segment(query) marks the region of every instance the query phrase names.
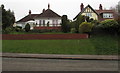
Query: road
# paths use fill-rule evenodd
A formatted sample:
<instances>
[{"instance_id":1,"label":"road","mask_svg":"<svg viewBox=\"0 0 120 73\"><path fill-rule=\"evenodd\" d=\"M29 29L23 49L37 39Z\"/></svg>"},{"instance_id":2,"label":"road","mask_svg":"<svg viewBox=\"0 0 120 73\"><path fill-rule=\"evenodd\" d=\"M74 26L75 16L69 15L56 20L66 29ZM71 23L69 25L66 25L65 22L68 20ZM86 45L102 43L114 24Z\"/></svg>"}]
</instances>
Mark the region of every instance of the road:
<instances>
[{"instance_id":1,"label":"road","mask_svg":"<svg viewBox=\"0 0 120 73\"><path fill-rule=\"evenodd\" d=\"M108 60L71 60L55 59L32 59L28 58L30 59L26 58L3 58L3 68L2 66L3 71L118 71L118 61Z\"/></svg>"}]
</instances>

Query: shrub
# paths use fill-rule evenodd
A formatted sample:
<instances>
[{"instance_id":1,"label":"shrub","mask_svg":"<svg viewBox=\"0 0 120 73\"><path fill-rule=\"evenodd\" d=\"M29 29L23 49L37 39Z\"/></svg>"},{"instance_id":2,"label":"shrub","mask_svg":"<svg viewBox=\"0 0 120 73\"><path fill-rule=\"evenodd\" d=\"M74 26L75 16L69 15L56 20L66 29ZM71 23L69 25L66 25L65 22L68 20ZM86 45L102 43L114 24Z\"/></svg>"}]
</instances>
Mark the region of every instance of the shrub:
<instances>
[{"instance_id":1,"label":"shrub","mask_svg":"<svg viewBox=\"0 0 120 73\"><path fill-rule=\"evenodd\" d=\"M90 23L94 24L95 28L96 27L101 23L99 21L95 20L94 20Z\"/></svg>"},{"instance_id":2,"label":"shrub","mask_svg":"<svg viewBox=\"0 0 120 73\"><path fill-rule=\"evenodd\" d=\"M38 30L39 33L43 33L50 32L60 32L62 30L56 29L42 29Z\"/></svg>"},{"instance_id":3,"label":"shrub","mask_svg":"<svg viewBox=\"0 0 120 73\"><path fill-rule=\"evenodd\" d=\"M13 27L8 27L4 30L2 30L3 35L4 34L8 34L13 31L14 31Z\"/></svg>"},{"instance_id":4,"label":"shrub","mask_svg":"<svg viewBox=\"0 0 120 73\"><path fill-rule=\"evenodd\" d=\"M71 33L75 33L76 31L76 29L75 28L71 28Z\"/></svg>"},{"instance_id":5,"label":"shrub","mask_svg":"<svg viewBox=\"0 0 120 73\"><path fill-rule=\"evenodd\" d=\"M76 24L75 25L76 31L78 34L79 30L79 25L83 22L85 22L85 16L80 15L81 16L78 16L76 21L75 22Z\"/></svg>"},{"instance_id":6,"label":"shrub","mask_svg":"<svg viewBox=\"0 0 120 73\"><path fill-rule=\"evenodd\" d=\"M22 30L22 27L18 26L16 26L15 28L15 32L16 31L18 32Z\"/></svg>"},{"instance_id":7,"label":"shrub","mask_svg":"<svg viewBox=\"0 0 120 73\"><path fill-rule=\"evenodd\" d=\"M69 32L70 28L69 30L69 21L67 15L63 15L62 17L62 21L61 25L62 29L62 32L66 33Z\"/></svg>"},{"instance_id":8,"label":"shrub","mask_svg":"<svg viewBox=\"0 0 120 73\"><path fill-rule=\"evenodd\" d=\"M119 14L117 18L114 19L118 22L119 25L118 28L118 32L120 35L120 16Z\"/></svg>"},{"instance_id":9,"label":"shrub","mask_svg":"<svg viewBox=\"0 0 120 73\"><path fill-rule=\"evenodd\" d=\"M92 23L84 22L80 24L79 28L79 32L86 33L87 33L91 32L93 25Z\"/></svg>"},{"instance_id":10,"label":"shrub","mask_svg":"<svg viewBox=\"0 0 120 73\"><path fill-rule=\"evenodd\" d=\"M25 31L28 32L30 31L30 24L27 23L25 27Z\"/></svg>"},{"instance_id":11,"label":"shrub","mask_svg":"<svg viewBox=\"0 0 120 73\"><path fill-rule=\"evenodd\" d=\"M105 20L100 23L100 26L104 28L117 27L118 25L117 21L116 21L112 19L107 19L109 20Z\"/></svg>"},{"instance_id":12,"label":"shrub","mask_svg":"<svg viewBox=\"0 0 120 73\"><path fill-rule=\"evenodd\" d=\"M118 32L119 26L119 25L116 20L110 19L106 20L105 20L100 23L100 27L109 32L115 32L113 33Z\"/></svg>"}]
</instances>

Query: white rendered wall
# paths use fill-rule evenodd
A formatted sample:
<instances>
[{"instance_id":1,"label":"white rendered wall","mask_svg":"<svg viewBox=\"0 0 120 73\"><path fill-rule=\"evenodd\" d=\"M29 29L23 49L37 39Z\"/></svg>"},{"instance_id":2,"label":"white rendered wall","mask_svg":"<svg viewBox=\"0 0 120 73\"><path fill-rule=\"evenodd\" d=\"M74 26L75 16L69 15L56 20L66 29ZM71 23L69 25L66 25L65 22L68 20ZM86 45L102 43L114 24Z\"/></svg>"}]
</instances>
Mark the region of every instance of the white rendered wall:
<instances>
[{"instance_id":1,"label":"white rendered wall","mask_svg":"<svg viewBox=\"0 0 120 73\"><path fill-rule=\"evenodd\" d=\"M37 25L39 28L40 21L41 19L41 26L43 26L42 23L43 25L43 20L45 20L45 24L47 24L44 26L47 26L48 21L49 22L49 26L52 27L53 25L53 19L55 21L55 25L57 20L57 26L62 26L60 25L61 23L61 19L59 18L47 18L49 19L43 18L38 18L40 19L35 19L35 23L39 24Z\"/></svg>"},{"instance_id":2,"label":"white rendered wall","mask_svg":"<svg viewBox=\"0 0 120 73\"><path fill-rule=\"evenodd\" d=\"M16 26L18 26L22 27L23 30L25 27L25 23L23 22L19 23L16 23Z\"/></svg>"}]
</instances>

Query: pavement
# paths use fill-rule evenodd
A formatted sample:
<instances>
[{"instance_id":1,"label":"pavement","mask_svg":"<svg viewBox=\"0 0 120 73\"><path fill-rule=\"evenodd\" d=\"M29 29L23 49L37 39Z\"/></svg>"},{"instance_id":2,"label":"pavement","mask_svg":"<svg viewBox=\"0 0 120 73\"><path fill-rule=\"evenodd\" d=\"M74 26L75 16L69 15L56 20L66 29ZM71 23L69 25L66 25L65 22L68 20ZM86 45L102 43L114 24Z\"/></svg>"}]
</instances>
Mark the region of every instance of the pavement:
<instances>
[{"instance_id":1,"label":"pavement","mask_svg":"<svg viewBox=\"0 0 120 73\"><path fill-rule=\"evenodd\" d=\"M1 57L14 58L31 58L44 59L67 59L80 60L119 60L118 55L69 55L55 54L33 54L19 53L3 53L0 55Z\"/></svg>"}]
</instances>

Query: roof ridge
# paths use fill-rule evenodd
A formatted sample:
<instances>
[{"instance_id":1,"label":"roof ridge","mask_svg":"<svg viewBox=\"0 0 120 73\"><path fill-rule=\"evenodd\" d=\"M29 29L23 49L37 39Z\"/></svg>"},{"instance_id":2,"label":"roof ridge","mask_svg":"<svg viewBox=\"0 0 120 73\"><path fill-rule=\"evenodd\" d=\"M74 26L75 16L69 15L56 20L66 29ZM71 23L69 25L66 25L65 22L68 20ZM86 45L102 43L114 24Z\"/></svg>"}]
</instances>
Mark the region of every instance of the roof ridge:
<instances>
[{"instance_id":1,"label":"roof ridge","mask_svg":"<svg viewBox=\"0 0 120 73\"><path fill-rule=\"evenodd\" d=\"M34 19L34 17L35 17L39 14L31 14L29 15L30 14L27 15L18 21L17 20L17 24L19 22L26 22L26 21Z\"/></svg>"},{"instance_id":2,"label":"roof ridge","mask_svg":"<svg viewBox=\"0 0 120 73\"><path fill-rule=\"evenodd\" d=\"M75 20L78 16L84 12L87 7L90 7L98 16L98 14L89 4L80 12L79 13L73 20Z\"/></svg>"},{"instance_id":3,"label":"roof ridge","mask_svg":"<svg viewBox=\"0 0 120 73\"><path fill-rule=\"evenodd\" d=\"M57 13L50 9L46 9L48 10L44 10L46 11L39 14L29 14L18 21L16 22L25 22L36 18L40 18L41 17L42 18L43 17L47 18L46 17L52 18L56 18L56 17L60 18L61 16L57 14Z\"/></svg>"},{"instance_id":4,"label":"roof ridge","mask_svg":"<svg viewBox=\"0 0 120 73\"><path fill-rule=\"evenodd\" d=\"M42 17L61 17L61 16L57 14L57 13L50 9L45 10L43 13L42 13L37 16L37 18Z\"/></svg>"}]
</instances>

